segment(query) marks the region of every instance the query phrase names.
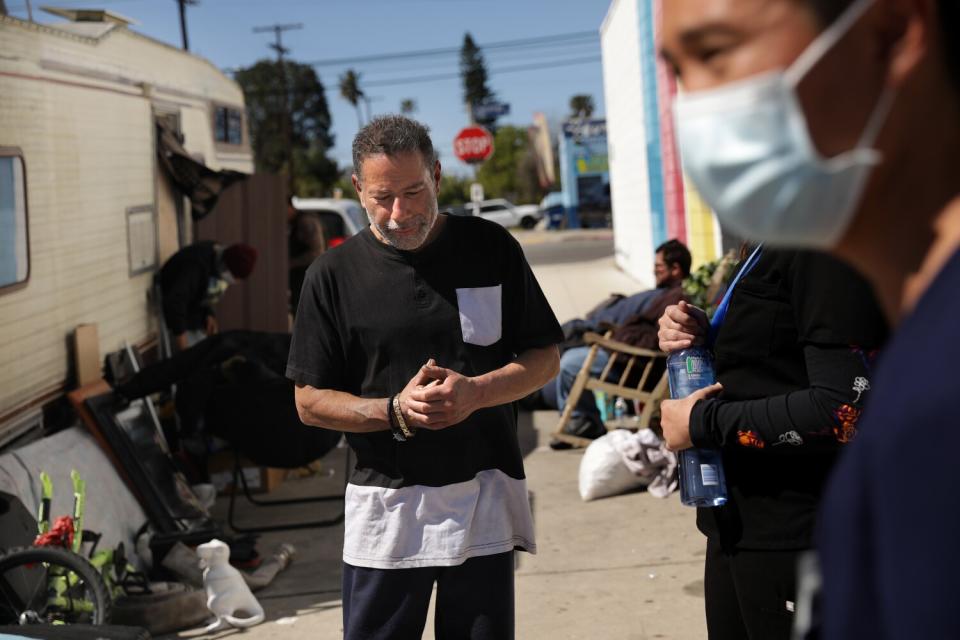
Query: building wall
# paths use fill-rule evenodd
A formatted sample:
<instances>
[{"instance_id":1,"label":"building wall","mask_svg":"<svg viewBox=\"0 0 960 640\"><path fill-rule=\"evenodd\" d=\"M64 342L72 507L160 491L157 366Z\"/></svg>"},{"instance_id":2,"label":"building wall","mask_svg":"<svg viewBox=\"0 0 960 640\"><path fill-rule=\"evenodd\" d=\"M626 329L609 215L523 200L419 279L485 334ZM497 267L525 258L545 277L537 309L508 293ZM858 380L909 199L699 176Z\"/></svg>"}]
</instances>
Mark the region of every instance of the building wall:
<instances>
[{"instance_id":1,"label":"building wall","mask_svg":"<svg viewBox=\"0 0 960 640\"><path fill-rule=\"evenodd\" d=\"M721 245L721 232L715 216L711 209L703 200L693 185L684 177L686 212L686 242L693 256L693 268L716 259L722 254Z\"/></svg>"},{"instance_id":2,"label":"building wall","mask_svg":"<svg viewBox=\"0 0 960 640\"><path fill-rule=\"evenodd\" d=\"M662 170L662 177L664 184L664 208L666 220L667 238L682 238L687 237L683 175L681 170L674 125L673 108L673 97L677 90L675 78L658 56L654 63L658 108ZM653 32L653 51L658 52L661 47L659 26L662 22L662 0L651 0Z\"/></svg>"},{"instance_id":3,"label":"building wall","mask_svg":"<svg viewBox=\"0 0 960 640\"><path fill-rule=\"evenodd\" d=\"M252 171L251 158L222 160L214 150L207 113L210 98L243 106L239 87L206 62L119 28L97 40L68 34L0 16L0 146L20 147L26 168L31 273L26 287L0 295L0 422L15 409L62 387L69 376L69 337L78 323L98 323L101 352L117 349L124 340L134 343L146 340L152 331L145 300L152 274L130 275L126 220L128 207L156 206L153 101L175 103L184 116L187 149L203 154L208 164Z\"/></svg>"},{"instance_id":4,"label":"building wall","mask_svg":"<svg viewBox=\"0 0 960 640\"><path fill-rule=\"evenodd\" d=\"M652 269L654 241L651 220L651 202L647 166L647 139L643 121L639 114L643 113L643 94L639 32L638 0L613 0L601 30L601 43L603 60L611 193L616 261L619 267L639 281L643 287L653 287Z\"/></svg>"},{"instance_id":5,"label":"building wall","mask_svg":"<svg viewBox=\"0 0 960 640\"><path fill-rule=\"evenodd\" d=\"M641 72L640 80L643 90L643 124L647 141L647 166L650 194L650 216L654 244L659 245L668 239L666 190L667 184L664 180L663 150L661 138L660 103L661 97L657 81L657 59L655 43L655 27L653 7L653 0L638 0L640 64Z\"/></svg>"},{"instance_id":6,"label":"building wall","mask_svg":"<svg viewBox=\"0 0 960 640\"><path fill-rule=\"evenodd\" d=\"M695 187L685 176L682 169L673 111L673 103L678 91L676 80L661 60L656 61L663 171L668 236L684 240L693 255L693 269L720 256L720 230L713 212L700 196ZM660 27L664 0L647 0L652 4L654 21L654 42L655 52L660 50Z\"/></svg>"},{"instance_id":7,"label":"building wall","mask_svg":"<svg viewBox=\"0 0 960 640\"><path fill-rule=\"evenodd\" d=\"M677 145L672 109L677 87L657 55L659 38L661 0L613 0L601 30L605 95L607 114L615 241L618 265L643 282L652 281L653 252L660 243L675 237L690 246L694 268L720 255L720 230L714 215L682 172L680 151Z\"/></svg>"}]
</instances>

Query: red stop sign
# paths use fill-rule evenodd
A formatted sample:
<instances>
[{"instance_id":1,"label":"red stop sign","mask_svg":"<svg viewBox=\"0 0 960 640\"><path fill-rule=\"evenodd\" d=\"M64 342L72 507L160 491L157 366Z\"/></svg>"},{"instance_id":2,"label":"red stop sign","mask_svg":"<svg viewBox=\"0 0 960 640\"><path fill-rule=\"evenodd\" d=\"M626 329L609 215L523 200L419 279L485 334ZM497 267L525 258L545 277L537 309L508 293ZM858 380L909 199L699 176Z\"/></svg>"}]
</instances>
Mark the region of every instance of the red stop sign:
<instances>
[{"instance_id":1,"label":"red stop sign","mask_svg":"<svg viewBox=\"0 0 960 640\"><path fill-rule=\"evenodd\" d=\"M454 139L453 146L455 155L462 161L466 163L474 163L486 161L492 154L494 149L492 136L485 128L478 126L471 126L462 129Z\"/></svg>"}]
</instances>

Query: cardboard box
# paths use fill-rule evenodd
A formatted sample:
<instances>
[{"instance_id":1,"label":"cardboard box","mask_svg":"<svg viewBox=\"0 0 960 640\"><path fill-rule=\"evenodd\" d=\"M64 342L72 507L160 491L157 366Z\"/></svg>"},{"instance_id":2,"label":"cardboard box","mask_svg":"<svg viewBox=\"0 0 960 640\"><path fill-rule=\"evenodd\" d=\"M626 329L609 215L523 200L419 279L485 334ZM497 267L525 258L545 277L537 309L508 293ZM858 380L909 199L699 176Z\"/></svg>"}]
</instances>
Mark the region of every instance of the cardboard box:
<instances>
[{"instance_id":1,"label":"cardboard box","mask_svg":"<svg viewBox=\"0 0 960 640\"><path fill-rule=\"evenodd\" d=\"M241 456L241 470L252 493L263 493L272 491L285 480L288 470L284 469L261 467ZM234 453L227 451L211 454L208 459L207 467L211 482L216 488L219 495L228 494L233 491ZM238 489L242 492L242 486Z\"/></svg>"}]
</instances>

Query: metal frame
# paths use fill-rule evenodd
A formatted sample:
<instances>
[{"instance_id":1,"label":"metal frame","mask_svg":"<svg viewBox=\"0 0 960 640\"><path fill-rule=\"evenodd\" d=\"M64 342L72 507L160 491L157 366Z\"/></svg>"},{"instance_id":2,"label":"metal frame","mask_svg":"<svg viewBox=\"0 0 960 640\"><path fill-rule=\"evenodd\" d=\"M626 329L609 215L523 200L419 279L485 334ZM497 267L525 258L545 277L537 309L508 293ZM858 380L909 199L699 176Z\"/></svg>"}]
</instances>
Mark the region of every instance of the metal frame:
<instances>
[{"instance_id":1,"label":"metal frame","mask_svg":"<svg viewBox=\"0 0 960 640\"><path fill-rule=\"evenodd\" d=\"M234 449L233 486L231 490L228 507L227 524L237 533L257 533L314 528L322 528L336 525L344 521L345 511L345 505L338 515L326 520L307 521L276 525L252 527L241 527L236 524L234 515L236 499L240 486L247 501L255 506L264 507L286 506L339 500L344 501L346 495L334 495L303 498L271 500L264 500L256 499L251 493L245 475L242 471L240 453ZM347 485L350 466L351 450L347 445L343 479L344 493Z\"/></svg>"}]
</instances>

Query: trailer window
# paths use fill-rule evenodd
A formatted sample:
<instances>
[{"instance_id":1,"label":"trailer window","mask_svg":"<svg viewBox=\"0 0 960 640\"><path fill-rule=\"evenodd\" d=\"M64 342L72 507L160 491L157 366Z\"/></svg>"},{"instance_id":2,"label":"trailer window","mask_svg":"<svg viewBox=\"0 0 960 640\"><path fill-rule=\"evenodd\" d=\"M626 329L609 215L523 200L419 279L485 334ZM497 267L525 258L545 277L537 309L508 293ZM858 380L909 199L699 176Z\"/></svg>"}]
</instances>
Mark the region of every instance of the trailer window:
<instances>
[{"instance_id":1,"label":"trailer window","mask_svg":"<svg viewBox=\"0 0 960 640\"><path fill-rule=\"evenodd\" d=\"M29 254L28 223L25 165L21 151L16 148L0 147L0 294L24 285L29 277Z\"/></svg>"},{"instance_id":2,"label":"trailer window","mask_svg":"<svg viewBox=\"0 0 960 640\"><path fill-rule=\"evenodd\" d=\"M153 207L148 205L127 208L126 212L127 220L128 251L129 273L131 277L142 273L155 270L158 266L158 245L157 222Z\"/></svg>"},{"instance_id":3,"label":"trailer window","mask_svg":"<svg viewBox=\"0 0 960 640\"><path fill-rule=\"evenodd\" d=\"M243 114L241 110L220 106L214 106L214 133L216 142L221 143L235 145L239 145L243 144Z\"/></svg>"}]
</instances>

